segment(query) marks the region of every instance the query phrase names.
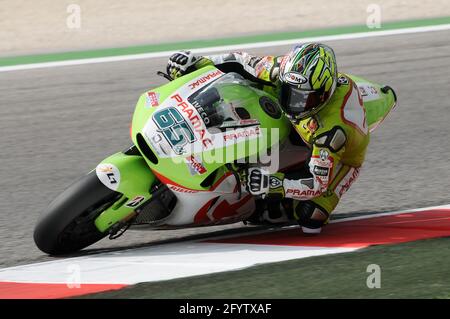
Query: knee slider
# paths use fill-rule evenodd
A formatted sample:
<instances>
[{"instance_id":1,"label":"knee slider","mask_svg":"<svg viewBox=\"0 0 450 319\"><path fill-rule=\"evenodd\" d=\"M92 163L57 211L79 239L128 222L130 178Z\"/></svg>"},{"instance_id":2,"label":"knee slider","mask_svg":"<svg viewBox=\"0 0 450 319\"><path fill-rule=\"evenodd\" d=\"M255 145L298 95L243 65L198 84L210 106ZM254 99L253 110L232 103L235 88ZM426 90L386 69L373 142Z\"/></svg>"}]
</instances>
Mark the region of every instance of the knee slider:
<instances>
[{"instance_id":1,"label":"knee slider","mask_svg":"<svg viewBox=\"0 0 450 319\"><path fill-rule=\"evenodd\" d=\"M297 220L300 226L308 228L313 229L321 228L328 219L329 215L325 210L313 202L311 201L304 201L299 204L296 209L296 214Z\"/></svg>"}]
</instances>

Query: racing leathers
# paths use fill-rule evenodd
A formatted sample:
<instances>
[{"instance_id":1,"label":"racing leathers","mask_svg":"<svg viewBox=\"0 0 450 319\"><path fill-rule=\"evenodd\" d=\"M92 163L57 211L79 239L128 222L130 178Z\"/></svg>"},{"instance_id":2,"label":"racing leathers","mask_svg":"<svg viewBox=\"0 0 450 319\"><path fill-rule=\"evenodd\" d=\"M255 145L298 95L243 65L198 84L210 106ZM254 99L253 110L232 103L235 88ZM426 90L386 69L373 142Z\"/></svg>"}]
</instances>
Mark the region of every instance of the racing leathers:
<instances>
[{"instance_id":1,"label":"racing leathers","mask_svg":"<svg viewBox=\"0 0 450 319\"><path fill-rule=\"evenodd\" d=\"M290 198L294 200L293 209L293 214L305 232L318 232L323 224L327 222L331 213L335 208L342 196L358 178L365 156L370 137L364 104L360 93L355 83L350 76L339 72L337 86L335 91L327 105L311 117L299 121L294 124L294 128L304 142L311 150L308 168L309 176L302 178L290 178L289 174L278 173L269 176L268 196L276 195L280 198ZM265 91L278 98L279 94L279 81L278 76L279 68L285 56L270 56L258 57L242 52L235 52L226 54L192 58L188 55L173 56L168 67L168 73L174 78L208 65L213 65L223 72L236 72L248 79L262 84ZM261 179L262 171L249 172L249 178Z\"/></svg>"}]
</instances>

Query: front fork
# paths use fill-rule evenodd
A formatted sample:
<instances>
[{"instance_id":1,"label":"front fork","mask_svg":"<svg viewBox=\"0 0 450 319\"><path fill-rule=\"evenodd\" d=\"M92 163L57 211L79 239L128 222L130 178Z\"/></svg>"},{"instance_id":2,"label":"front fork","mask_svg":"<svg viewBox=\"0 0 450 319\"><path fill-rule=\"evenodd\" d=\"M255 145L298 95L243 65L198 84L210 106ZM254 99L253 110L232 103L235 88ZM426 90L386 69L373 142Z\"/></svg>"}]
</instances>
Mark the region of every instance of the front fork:
<instances>
[{"instance_id":1,"label":"front fork","mask_svg":"<svg viewBox=\"0 0 450 319\"><path fill-rule=\"evenodd\" d=\"M135 210L150 199L152 196L151 192L152 186L158 182L155 176L152 172L142 156L131 148L129 151L116 153L105 159L95 169L98 178L105 186L113 190L122 194L122 197L111 206L100 214L95 220L95 224L100 232L104 232L114 226L120 225L127 221L135 215Z\"/></svg>"}]
</instances>

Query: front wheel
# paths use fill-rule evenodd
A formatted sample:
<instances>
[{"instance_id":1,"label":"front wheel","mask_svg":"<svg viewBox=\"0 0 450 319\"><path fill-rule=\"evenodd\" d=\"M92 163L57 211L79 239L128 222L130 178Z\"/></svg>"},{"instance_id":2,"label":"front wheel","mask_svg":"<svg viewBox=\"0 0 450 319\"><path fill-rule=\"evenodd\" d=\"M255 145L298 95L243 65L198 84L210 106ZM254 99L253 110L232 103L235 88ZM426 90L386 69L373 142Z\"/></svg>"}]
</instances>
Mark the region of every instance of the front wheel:
<instances>
[{"instance_id":1,"label":"front wheel","mask_svg":"<svg viewBox=\"0 0 450 319\"><path fill-rule=\"evenodd\" d=\"M52 201L47 209L43 214L37 224L34 231L34 240L38 248L42 251L51 255L57 255L75 252L88 246L98 241L106 236L107 232L102 233L95 227L95 219L104 211L117 201L121 196L121 194L110 189L103 185L96 175L94 170L73 184L67 189Z\"/></svg>"}]
</instances>

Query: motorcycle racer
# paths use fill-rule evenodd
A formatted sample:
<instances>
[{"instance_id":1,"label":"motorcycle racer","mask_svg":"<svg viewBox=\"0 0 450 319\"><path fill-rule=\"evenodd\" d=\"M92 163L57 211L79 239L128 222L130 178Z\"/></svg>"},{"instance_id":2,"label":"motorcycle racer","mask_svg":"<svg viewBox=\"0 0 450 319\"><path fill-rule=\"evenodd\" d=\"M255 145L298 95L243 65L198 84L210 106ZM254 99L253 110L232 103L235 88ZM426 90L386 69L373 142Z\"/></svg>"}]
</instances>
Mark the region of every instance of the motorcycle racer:
<instances>
[{"instance_id":1,"label":"motorcycle racer","mask_svg":"<svg viewBox=\"0 0 450 319\"><path fill-rule=\"evenodd\" d=\"M366 112L361 94L351 76L337 71L335 54L329 46L318 43L306 43L295 47L288 55L257 57L244 52L235 52L221 55L197 56L188 51L175 52L169 59L167 70L168 75L174 79L207 65L213 65L223 72L237 72L247 79L261 84L263 89L278 99L283 112L291 122L296 131L311 151L306 174L299 178L296 172L270 174L262 168L257 167L249 168L247 172L247 189L252 194L280 202L286 199L292 199L292 208L292 214L301 227L304 233L319 233L344 194L358 177L363 163L370 138L369 127L366 116ZM382 93L387 94L391 88L383 87Z\"/></svg>"}]
</instances>

